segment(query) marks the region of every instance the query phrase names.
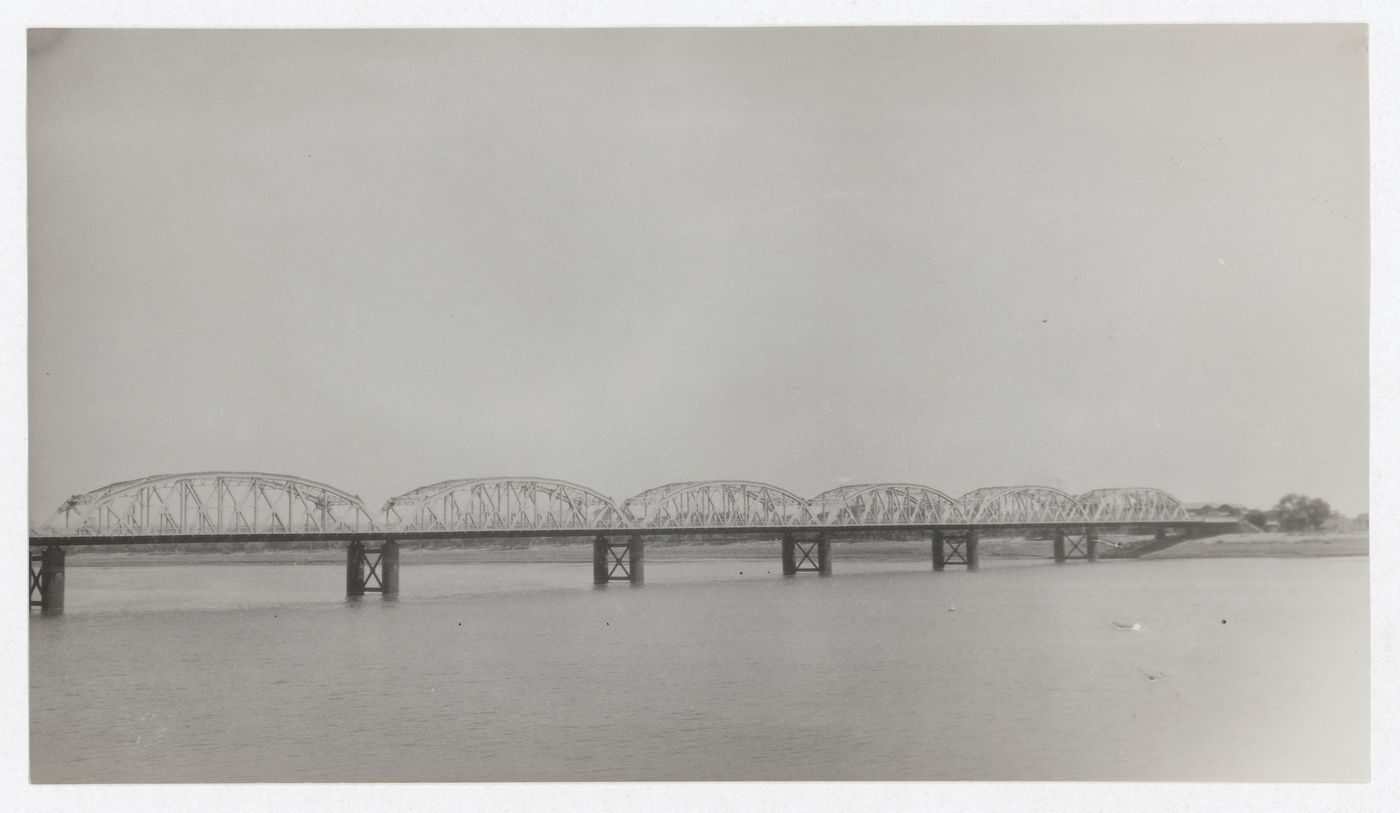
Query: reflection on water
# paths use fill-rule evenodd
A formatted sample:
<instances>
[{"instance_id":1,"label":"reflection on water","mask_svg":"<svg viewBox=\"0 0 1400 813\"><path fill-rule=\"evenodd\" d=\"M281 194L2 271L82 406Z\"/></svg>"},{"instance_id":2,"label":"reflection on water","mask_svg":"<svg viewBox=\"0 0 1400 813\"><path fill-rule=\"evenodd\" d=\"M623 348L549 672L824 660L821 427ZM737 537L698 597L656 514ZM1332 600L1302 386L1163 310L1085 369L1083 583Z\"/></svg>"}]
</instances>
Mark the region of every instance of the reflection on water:
<instances>
[{"instance_id":1,"label":"reflection on water","mask_svg":"<svg viewBox=\"0 0 1400 813\"><path fill-rule=\"evenodd\" d=\"M929 572L927 562L837 562L837 576L782 578L767 561L651 562L646 587L593 588L588 564L405 565L399 601L343 599L343 569L335 566L71 567L65 616L31 619L31 763L36 782L834 779L1365 780L1368 772L1369 645L1366 559L1112 561L1100 564L993 563L978 574Z\"/></svg>"}]
</instances>

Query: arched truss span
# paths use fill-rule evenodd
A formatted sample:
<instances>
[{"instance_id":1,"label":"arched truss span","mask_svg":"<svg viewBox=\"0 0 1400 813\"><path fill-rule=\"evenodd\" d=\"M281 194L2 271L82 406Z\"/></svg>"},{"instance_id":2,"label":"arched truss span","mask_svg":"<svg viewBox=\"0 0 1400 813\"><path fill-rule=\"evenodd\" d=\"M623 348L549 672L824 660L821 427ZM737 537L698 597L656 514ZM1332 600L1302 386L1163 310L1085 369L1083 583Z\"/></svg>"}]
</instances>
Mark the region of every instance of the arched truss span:
<instances>
[{"instance_id":1,"label":"arched truss span","mask_svg":"<svg viewBox=\"0 0 1400 813\"><path fill-rule=\"evenodd\" d=\"M155 476L115 483L87 493L70 497L39 530L41 534L106 536L325 533L372 531L376 528L360 498L325 484L293 476L248 472L207 472Z\"/></svg>"},{"instance_id":2,"label":"arched truss span","mask_svg":"<svg viewBox=\"0 0 1400 813\"><path fill-rule=\"evenodd\" d=\"M951 497L935 489L915 484L881 484L846 485L823 492L810 500L810 508L818 524L834 526L869 525L910 525L957 524L963 521L957 502Z\"/></svg>"},{"instance_id":3,"label":"arched truss span","mask_svg":"<svg viewBox=\"0 0 1400 813\"><path fill-rule=\"evenodd\" d=\"M560 480L532 478L482 478L453 480L419 488L389 500L384 507L386 522L392 528L405 531L467 531L590 530L624 528L631 525L612 499L584 486Z\"/></svg>"},{"instance_id":4,"label":"arched truss span","mask_svg":"<svg viewBox=\"0 0 1400 813\"><path fill-rule=\"evenodd\" d=\"M1096 522L1137 522L1189 520L1190 516L1179 500L1165 491L1151 488L1110 488L1093 490L1079 496L1078 500L1083 506L1088 520Z\"/></svg>"},{"instance_id":5,"label":"arched truss span","mask_svg":"<svg viewBox=\"0 0 1400 813\"><path fill-rule=\"evenodd\" d=\"M666 528L775 527L790 527L816 524L806 500L784 489L768 484L743 481L700 481L672 483L645 491L623 502L623 510L641 527Z\"/></svg>"},{"instance_id":6,"label":"arched truss span","mask_svg":"<svg viewBox=\"0 0 1400 813\"><path fill-rule=\"evenodd\" d=\"M957 499L957 504L966 522L973 524L1001 525L1008 524L1073 522L1085 522L1086 515L1082 505L1073 496L1054 488L1039 486L984 487L970 492Z\"/></svg>"}]
</instances>

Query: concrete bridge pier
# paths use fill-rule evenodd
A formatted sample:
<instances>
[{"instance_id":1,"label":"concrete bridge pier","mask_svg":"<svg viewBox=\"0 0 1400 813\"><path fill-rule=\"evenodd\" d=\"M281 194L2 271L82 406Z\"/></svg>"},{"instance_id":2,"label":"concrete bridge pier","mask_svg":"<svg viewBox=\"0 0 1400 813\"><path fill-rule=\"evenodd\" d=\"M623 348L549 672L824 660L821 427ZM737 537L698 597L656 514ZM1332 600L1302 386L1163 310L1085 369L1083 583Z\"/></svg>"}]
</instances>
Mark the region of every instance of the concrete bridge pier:
<instances>
[{"instance_id":1,"label":"concrete bridge pier","mask_svg":"<svg viewBox=\"0 0 1400 813\"><path fill-rule=\"evenodd\" d=\"M380 556L382 592L385 598L396 597L399 592L399 571L400 567L399 554L399 546L396 540L388 539L383 543Z\"/></svg>"},{"instance_id":2,"label":"concrete bridge pier","mask_svg":"<svg viewBox=\"0 0 1400 813\"><path fill-rule=\"evenodd\" d=\"M66 550L60 546L48 546L41 553L30 552L30 608L38 607L43 615L57 615L63 612L64 607Z\"/></svg>"},{"instance_id":3,"label":"concrete bridge pier","mask_svg":"<svg viewBox=\"0 0 1400 813\"><path fill-rule=\"evenodd\" d=\"M782 572L784 576L791 576L795 575L797 571L796 556L796 540L792 534L784 534L781 541Z\"/></svg>"},{"instance_id":4,"label":"concrete bridge pier","mask_svg":"<svg viewBox=\"0 0 1400 813\"><path fill-rule=\"evenodd\" d=\"M365 556L363 543L356 541L350 543L347 547L346 592L347 597L354 597L363 596L365 591L365 584L364 561Z\"/></svg>"},{"instance_id":5,"label":"concrete bridge pier","mask_svg":"<svg viewBox=\"0 0 1400 813\"><path fill-rule=\"evenodd\" d=\"M1096 528L1085 528L1086 560L1091 563L1099 561L1098 548L1099 542Z\"/></svg>"},{"instance_id":6,"label":"concrete bridge pier","mask_svg":"<svg viewBox=\"0 0 1400 813\"><path fill-rule=\"evenodd\" d=\"M944 546L944 532L940 530L934 530L932 536L932 562L934 572L943 571L946 565Z\"/></svg>"},{"instance_id":7,"label":"concrete bridge pier","mask_svg":"<svg viewBox=\"0 0 1400 813\"><path fill-rule=\"evenodd\" d=\"M831 566L830 541L824 533L819 535L817 540L818 566L818 573L822 576L830 576L832 573Z\"/></svg>"},{"instance_id":8,"label":"concrete bridge pier","mask_svg":"<svg viewBox=\"0 0 1400 813\"><path fill-rule=\"evenodd\" d=\"M630 538L628 545L629 577L630 582L635 585L640 585L644 583L644 543L641 536L635 535Z\"/></svg>"},{"instance_id":9,"label":"concrete bridge pier","mask_svg":"<svg viewBox=\"0 0 1400 813\"><path fill-rule=\"evenodd\" d=\"M594 585L605 585L609 580L608 543L606 538L600 535L595 537L593 544L593 561Z\"/></svg>"},{"instance_id":10,"label":"concrete bridge pier","mask_svg":"<svg viewBox=\"0 0 1400 813\"><path fill-rule=\"evenodd\" d=\"M1067 558L1066 554L1065 535L1063 528L1055 528L1053 536L1053 553L1055 564L1064 564Z\"/></svg>"},{"instance_id":11,"label":"concrete bridge pier","mask_svg":"<svg viewBox=\"0 0 1400 813\"><path fill-rule=\"evenodd\" d=\"M969 530L965 538L965 547L966 569L969 572L975 572L979 570L980 566L979 541L979 532L975 530Z\"/></svg>"}]
</instances>

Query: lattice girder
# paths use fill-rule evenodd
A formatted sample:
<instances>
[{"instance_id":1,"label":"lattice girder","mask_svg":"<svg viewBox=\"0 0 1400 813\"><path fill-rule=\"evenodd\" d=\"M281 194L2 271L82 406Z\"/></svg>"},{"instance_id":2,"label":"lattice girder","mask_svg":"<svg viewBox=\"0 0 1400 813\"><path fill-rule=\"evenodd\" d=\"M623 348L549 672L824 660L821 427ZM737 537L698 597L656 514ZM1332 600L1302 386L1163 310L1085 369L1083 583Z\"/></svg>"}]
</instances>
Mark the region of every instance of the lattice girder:
<instances>
[{"instance_id":1,"label":"lattice girder","mask_svg":"<svg viewBox=\"0 0 1400 813\"><path fill-rule=\"evenodd\" d=\"M623 511L640 527L667 528L793 527L816 524L806 500L784 489L767 484L748 481L702 481L666 484L641 493L623 502Z\"/></svg>"},{"instance_id":2,"label":"lattice girder","mask_svg":"<svg viewBox=\"0 0 1400 813\"><path fill-rule=\"evenodd\" d=\"M68 499L38 530L41 535L105 536L324 533L374 531L374 522L358 497L325 484L293 476L248 472L204 472L156 476L119 482Z\"/></svg>"},{"instance_id":3,"label":"lattice girder","mask_svg":"<svg viewBox=\"0 0 1400 813\"><path fill-rule=\"evenodd\" d=\"M480 478L447 481L413 490L387 501L384 507L387 526L404 531L469 531L592 530L630 527L627 517L611 498L589 488L566 481L537 478Z\"/></svg>"},{"instance_id":4,"label":"lattice girder","mask_svg":"<svg viewBox=\"0 0 1400 813\"><path fill-rule=\"evenodd\" d=\"M1077 497L1091 522L1154 522L1179 520L1185 521L1191 518L1182 503L1168 492L1151 488L1107 488L1090 491Z\"/></svg>"},{"instance_id":5,"label":"lattice girder","mask_svg":"<svg viewBox=\"0 0 1400 813\"><path fill-rule=\"evenodd\" d=\"M923 485L902 483L846 485L819 494L810 501L811 510L818 523L827 526L853 526L956 524L963 521L957 502L947 494Z\"/></svg>"},{"instance_id":6,"label":"lattice girder","mask_svg":"<svg viewBox=\"0 0 1400 813\"><path fill-rule=\"evenodd\" d=\"M1084 522L1086 517L1083 507L1076 498L1058 489L1041 486L984 487L967 493L957 500L958 507L968 524L1002 525L1011 524L1046 524L1066 522Z\"/></svg>"}]
</instances>

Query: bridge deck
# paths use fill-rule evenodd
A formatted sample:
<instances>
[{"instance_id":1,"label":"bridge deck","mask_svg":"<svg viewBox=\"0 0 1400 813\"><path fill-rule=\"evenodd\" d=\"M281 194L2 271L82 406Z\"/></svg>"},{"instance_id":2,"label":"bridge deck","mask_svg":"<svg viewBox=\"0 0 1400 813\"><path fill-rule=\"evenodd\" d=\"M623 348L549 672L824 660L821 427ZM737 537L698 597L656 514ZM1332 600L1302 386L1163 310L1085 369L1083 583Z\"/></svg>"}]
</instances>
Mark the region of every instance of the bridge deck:
<instances>
[{"instance_id":1,"label":"bridge deck","mask_svg":"<svg viewBox=\"0 0 1400 813\"><path fill-rule=\"evenodd\" d=\"M207 544L256 541L275 542L363 542L393 538L400 541L466 539L525 538L591 539L595 537L700 535L721 536L776 536L784 534L823 534L842 537L884 533L966 532L974 530L985 533L1005 532L1052 531L1057 528L1090 528L1101 531L1168 528L1194 529L1197 536L1237 532L1238 523L1195 519L1127 522L1057 522L977 524L861 525L819 525L673 528L622 527L591 529L472 529L441 531L398 531L391 529L335 532L255 533L182 533L115 535L75 535L47 534L29 535L29 547L90 545Z\"/></svg>"}]
</instances>

